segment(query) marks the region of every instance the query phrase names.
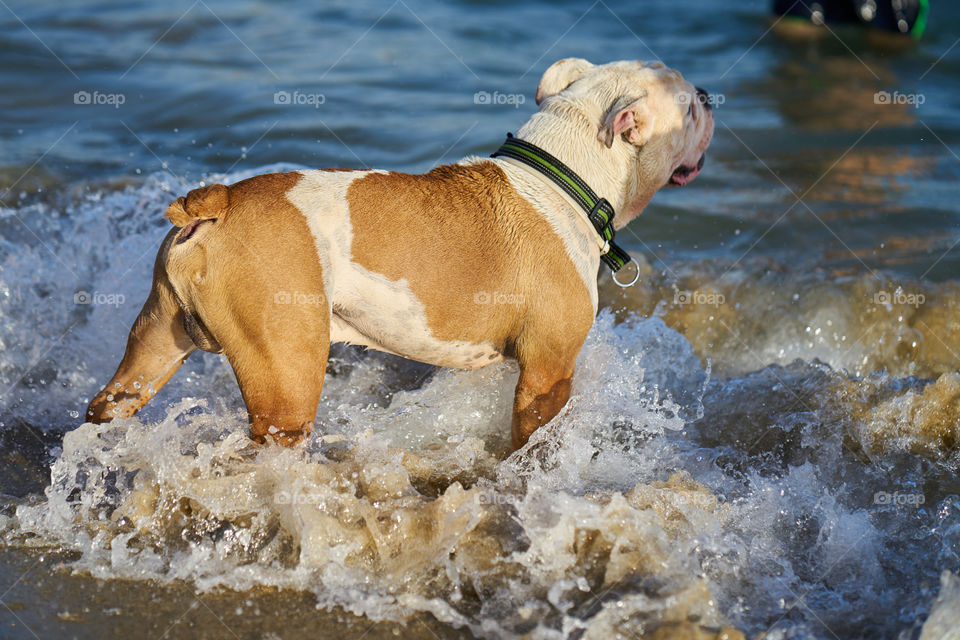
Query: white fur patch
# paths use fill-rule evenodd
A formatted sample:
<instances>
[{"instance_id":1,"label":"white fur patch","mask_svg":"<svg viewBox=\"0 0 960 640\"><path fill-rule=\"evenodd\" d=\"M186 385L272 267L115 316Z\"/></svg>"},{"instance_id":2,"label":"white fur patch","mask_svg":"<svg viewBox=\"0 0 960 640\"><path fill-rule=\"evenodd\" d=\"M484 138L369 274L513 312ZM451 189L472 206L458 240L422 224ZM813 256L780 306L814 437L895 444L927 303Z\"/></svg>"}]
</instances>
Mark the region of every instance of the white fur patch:
<instances>
[{"instance_id":1,"label":"white fur patch","mask_svg":"<svg viewBox=\"0 0 960 640\"><path fill-rule=\"evenodd\" d=\"M346 196L350 183L372 171L341 172L301 171L301 181L287 193L288 199L303 213L314 237L318 255L323 267L325 285L331 307L331 342L348 342L435 365L465 369L473 369L504 359L490 343L476 344L463 341L442 341L434 337L428 325L424 307L405 280L391 281L384 275L370 271L352 260L351 250L353 233Z\"/></svg>"}]
</instances>

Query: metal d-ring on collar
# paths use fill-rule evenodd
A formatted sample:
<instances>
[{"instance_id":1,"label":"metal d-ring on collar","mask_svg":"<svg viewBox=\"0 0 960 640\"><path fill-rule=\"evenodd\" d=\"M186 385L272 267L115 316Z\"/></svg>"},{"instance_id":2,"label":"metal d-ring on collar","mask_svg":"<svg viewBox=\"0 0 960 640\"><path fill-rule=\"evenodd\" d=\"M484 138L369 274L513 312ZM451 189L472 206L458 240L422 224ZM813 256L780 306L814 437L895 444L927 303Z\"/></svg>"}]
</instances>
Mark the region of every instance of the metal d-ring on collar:
<instances>
[{"instance_id":1,"label":"metal d-ring on collar","mask_svg":"<svg viewBox=\"0 0 960 640\"><path fill-rule=\"evenodd\" d=\"M574 172L558 159L539 147L523 140L519 139L508 133L506 141L490 157L504 156L518 161L538 171L556 184L583 209L592 225L600 237L601 251L601 259L614 272L613 279L620 287L629 287L639 279L639 264L614 242L615 232L613 228L614 209L606 199L597 196L593 190ZM618 281L615 274L631 261L637 266L636 276L628 284Z\"/></svg>"}]
</instances>

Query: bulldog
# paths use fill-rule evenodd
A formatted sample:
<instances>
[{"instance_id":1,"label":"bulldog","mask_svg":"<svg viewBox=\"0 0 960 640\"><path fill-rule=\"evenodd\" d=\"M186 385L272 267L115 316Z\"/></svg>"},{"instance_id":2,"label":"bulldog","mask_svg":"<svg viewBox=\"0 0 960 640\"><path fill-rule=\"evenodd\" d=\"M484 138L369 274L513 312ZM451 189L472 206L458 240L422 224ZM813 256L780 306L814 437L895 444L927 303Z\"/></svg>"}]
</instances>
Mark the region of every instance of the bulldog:
<instances>
[{"instance_id":1,"label":"bulldog","mask_svg":"<svg viewBox=\"0 0 960 640\"><path fill-rule=\"evenodd\" d=\"M111 380L90 403L85 417L95 423L133 415L151 399L195 349L225 354L236 376L250 418L252 439L292 446L307 435L317 412L331 342L346 342L439 366L472 370L509 358L520 365L511 425L513 448L521 448L536 429L553 419L568 401L576 358L597 313L597 275L613 234L642 212L659 188L686 184L698 174L713 133L713 118L705 94L663 64L623 61L600 65L573 58L557 61L543 75L535 95L539 109L512 139L561 165L578 185L605 198L611 218L603 229L583 207L578 190L513 157L471 158L418 175L374 170L329 169L260 175L228 186L217 184L194 190L172 203L165 214L173 225L156 257L152 289L130 332L124 356Z\"/></svg>"}]
</instances>

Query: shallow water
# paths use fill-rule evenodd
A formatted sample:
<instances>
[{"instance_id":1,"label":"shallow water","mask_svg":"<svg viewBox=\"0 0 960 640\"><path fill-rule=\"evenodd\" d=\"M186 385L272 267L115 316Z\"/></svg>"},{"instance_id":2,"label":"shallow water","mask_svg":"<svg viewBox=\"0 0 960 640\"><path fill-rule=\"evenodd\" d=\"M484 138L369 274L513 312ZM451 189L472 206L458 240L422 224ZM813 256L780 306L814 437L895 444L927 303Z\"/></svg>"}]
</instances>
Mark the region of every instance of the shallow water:
<instances>
[{"instance_id":1,"label":"shallow water","mask_svg":"<svg viewBox=\"0 0 960 640\"><path fill-rule=\"evenodd\" d=\"M702 1L677 14L668 3L618 4L281 5L242 3L153 7L105 3L19 4L0 18L0 199L0 489L3 495L0 615L11 635L151 635L408 637L720 637L815 638L949 638L960 604L960 322L958 318L958 83L957 8L937 5L928 37L915 49L890 51L847 29L814 42L768 32L762 2L744 3L731 12ZM657 55L724 100L705 171L691 186L663 193L621 236L644 270L639 286L622 292L601 274L601 312L579 359L571 403L524 450L509 456L508 425L516 369L507 363L468 373L434 368L371 352L334 346L314 436L295 451L250 446L233 373L220 357L197 353L139 417L101 426L81 425L80 412L117 365L131 323L149 289L153 257L168 223L159 216L172 199L199 184L306 166L373 166L417 171L473 153L487 153L530 115L537 78L553 59L575 54L598 60ZM76 91L123 94L123 105L74 105ZM321 105L275 104L275 91L323 93ZM877 90L925 96L920 107L874 103ZM521 106L475 104L477 91L524 95Z\"/></svg>"}]
</instances>

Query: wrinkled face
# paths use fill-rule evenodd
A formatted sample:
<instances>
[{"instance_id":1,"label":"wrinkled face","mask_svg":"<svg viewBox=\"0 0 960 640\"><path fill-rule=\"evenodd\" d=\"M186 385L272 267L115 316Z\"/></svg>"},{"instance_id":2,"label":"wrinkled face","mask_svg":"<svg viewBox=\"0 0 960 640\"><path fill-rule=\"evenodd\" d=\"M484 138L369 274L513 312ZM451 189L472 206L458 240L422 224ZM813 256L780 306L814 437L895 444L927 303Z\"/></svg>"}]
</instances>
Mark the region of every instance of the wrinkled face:
<instances>
[{"instance_id":1,"label":"wrinkled face","mask_svg":"<svg viewBox=\"0 0 960 640\"><path fill-rule=\"evenodd\" d=\"M596 127L598 140L613 154L628 151L634 155L638 183L636 197L668 185L684 186L695 177L703 165L704 153L712 138L714 123L706 92L685 81L680 73L658 62L622 61L596 66L585 60L573 58L558 61L545 72L537 92L537 102L542 109L561 113L574 111L584 115Z\"/></svg>"}]
</instances>

